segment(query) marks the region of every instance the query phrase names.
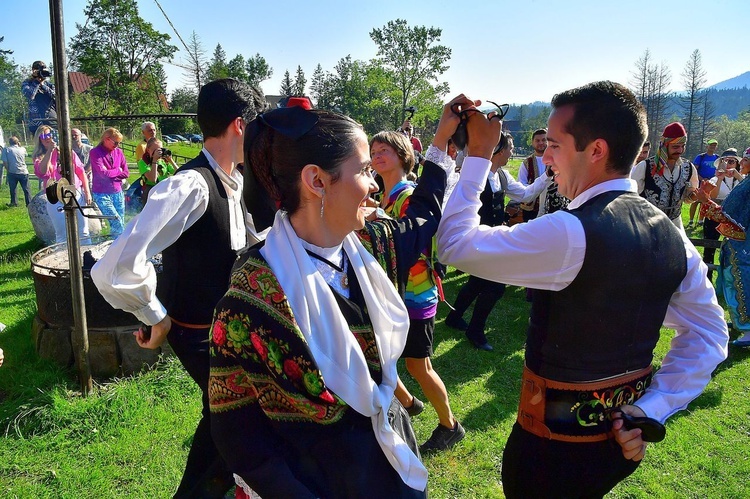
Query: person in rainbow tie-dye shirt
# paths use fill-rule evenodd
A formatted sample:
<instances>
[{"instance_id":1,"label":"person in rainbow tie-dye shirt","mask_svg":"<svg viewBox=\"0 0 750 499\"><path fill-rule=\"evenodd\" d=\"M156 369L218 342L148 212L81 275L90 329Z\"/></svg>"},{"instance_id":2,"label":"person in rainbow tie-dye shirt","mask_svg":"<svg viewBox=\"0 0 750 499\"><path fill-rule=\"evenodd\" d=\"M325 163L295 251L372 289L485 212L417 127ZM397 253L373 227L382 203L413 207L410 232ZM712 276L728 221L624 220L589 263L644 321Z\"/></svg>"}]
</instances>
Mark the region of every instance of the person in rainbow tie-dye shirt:
<instances>
[{"instance_id":1,"label":"person in rainbow tie-dye shirt","mask_svg":"<svg viewBox=\"0 0 750 499\"><path fill-rule=\"evenodd\" d=\"M439 417L439 424L430 437L419 449L423 453L448 449L464 438L465 431L451 411L445 385L431 364L432 349L436 310L440 297L440 280L435 269L434 248L430 246L410 270L404 300L411 320L406 344L402 357L410 374L416 379L427 399L433 406ZM370 141L372 167L384 180L384 193L380 206L388 216L397 219L403 216L409 204L409 198L415 187L414 183L406 179L416 163L413 149L406 136L397 132L385 131L377 134ZM423 411L423 403L409 393L405 386L399 380L395 395L413 417ZM433 144L429 149L436 149Z\"/></svg>"}]
</instances>

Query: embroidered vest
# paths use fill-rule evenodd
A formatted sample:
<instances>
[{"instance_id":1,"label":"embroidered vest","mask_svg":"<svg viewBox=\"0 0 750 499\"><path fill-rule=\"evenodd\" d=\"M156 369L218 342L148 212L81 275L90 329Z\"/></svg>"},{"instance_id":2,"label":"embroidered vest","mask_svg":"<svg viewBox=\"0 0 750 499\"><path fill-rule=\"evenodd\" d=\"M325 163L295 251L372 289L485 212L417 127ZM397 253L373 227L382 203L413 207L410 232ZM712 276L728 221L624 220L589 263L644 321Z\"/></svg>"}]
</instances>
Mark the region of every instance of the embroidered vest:
<instances>
[{"instance_id":1,"label":"embroidered vest","mask_svg":"<svg viewBox=\"0 0 750 499\"><path fill-rule=\"evenodd\" d=\"M653 163L653 159L646 159L646 170L644 178L644 189L641 196L660 209L672 220L681 216L681 210L684 193L690 181L693 169L691 161L684 160L678 165L673 173L677 178L673 181L668 180L662 175L652 175L651 170Z\"/></svg>"},{"instance_id":2,"label":"embroidered vest","mask_svg":"<svg viewBox=\"0 0 750 499\"><path fill-rule=\"evenodd\" d=\"M526 352L526 364L535 374L555 380L572 382L596 380L643 368L650 364L670 299L688 271L684 245L678 229L657 209L634 193L611 191L597 196L570 212L580 220L585 232L586 250L582 268L571 284L559 291L534 290Z\"/></svg>"},{"instance_id":3,"label":"embroidered vest","mask_svg":"<svg viewBox=\"0 0 750 499\"><path fill-rule=\"evenodd\" d=\"M570 200L558 193L558 186L556 182L552 182L547 189L544 206L544 214L554 213L556 211L567 208Z\"/></svg>"}]
</instances>

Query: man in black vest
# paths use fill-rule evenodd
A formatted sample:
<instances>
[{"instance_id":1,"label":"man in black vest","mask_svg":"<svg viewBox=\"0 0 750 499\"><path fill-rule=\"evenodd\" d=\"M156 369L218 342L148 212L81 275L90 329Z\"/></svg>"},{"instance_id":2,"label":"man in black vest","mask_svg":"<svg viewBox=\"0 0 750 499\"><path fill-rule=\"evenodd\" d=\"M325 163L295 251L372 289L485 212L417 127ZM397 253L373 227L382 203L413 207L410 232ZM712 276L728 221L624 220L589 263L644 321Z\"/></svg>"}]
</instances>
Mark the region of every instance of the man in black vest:
<instances>
[{"instance_id":1,"label":"man in black vest","mask_svg":"<svg viewBox=\"0 0 750 499\"><path fill-rule=\"evenodd\" d=\"M634 95L622 85L604 81L564 92L553 97L544 162L550 165L561 194L571 200L567 208L515 227L479 227L476 213L491 154L502 123L490 116L472 112L468 124L469 152L456 187L444 211L437 234L440 261L484 278L534 289L526 349L519 413L503 453L502 481L506 497L601 497L636 469L646 452L646 439L657 439L640 427L626 428L622 415L651 418L635 422L654 429L700 394L718 363L727 358L728 328L712 287L705 277L706 267L689 239L662 212L639 196L628 174L647 133L645 111ZM677 332L658 372L652 373L651 364L662 324Z\"/></svg>"},{"instance_id":2,"label":"man in black vest","mask_svg":"<svg viewBox=\"0 0 750 499\"><path fill-rule=\"evenodd\" d=\"M550 185L554 185L546 173L540 176L529 186L515 180L505 168L513 152L513 139L510 133L502 132L498 143L491 157L491 166L485 187L480 196L481 205L478 212L480 224L492 227L502 225L505 219L505 195L517 202L531 201ZM484 279L471 275L466 283L459 291L454 304L454 309L446 316L445 323L450 327L465 331L467 338L474 347L480 350L489 351L493 350L485 334L485 328L488 317L495 305L504 296L505 284ZM470 323L466 322L462 316L476 298Z\"/></svg>"},{"instance_id":3,"label":"man in black vest","mask_svg":"<svg viewBox=\"0 0 750 499\"><path fill-rule=\"evenodd\" d=\"M197 120L204 137L204 147L199 155L179 169L175 175L157 184L152 190L143 211L129 223L124 232L112 245L103 258L92 268L92 277L99 290L111 305L132 313L145 324L151 326L149 335L144 328L135 333L138 344L145 348L158 348L166 338L183 365L202 390L202 418L197 427L181 483L174 497L222 497L235 483L215 447L211 435L207 388L209 373L208 341L214 306L228 288L230 272L238 250L257 239L242 202L243 177L236 167L243 159L243 143L246 124L265 108L265 100L261 91L231 78L212 81L201 88L198 99ZM162 251L163 272L157 289L155 270L147 259Z\"/></svg>"}]
</instances>

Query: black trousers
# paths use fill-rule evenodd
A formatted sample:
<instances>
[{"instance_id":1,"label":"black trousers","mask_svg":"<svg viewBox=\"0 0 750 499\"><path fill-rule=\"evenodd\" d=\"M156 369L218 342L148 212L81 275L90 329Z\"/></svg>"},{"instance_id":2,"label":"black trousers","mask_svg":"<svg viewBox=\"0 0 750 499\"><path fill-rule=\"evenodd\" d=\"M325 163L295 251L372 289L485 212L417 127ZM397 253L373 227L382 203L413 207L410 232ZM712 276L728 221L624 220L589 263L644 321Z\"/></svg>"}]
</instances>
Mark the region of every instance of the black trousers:
<instances>
[{"instance_id":1,"label":"black trousers","mask_svg":"<svg viewBox=\"0 0 750 499\"><path fill-rule=\"evenodd\" d=\"M471 340L481 344L487 343L487 339L484 332L487 320L495 305L503 296L505 289L505 284L487 280L474 276L470 276L468 280L460 290L454 303L454 307L458 315L462 315L476 298L476 303L474 307L473 313L466 332L466 336Z\"/></svg>"},{"instance_id":2,"label":"black trousers","mask_svg":"<svg viewBox=\"0 0 750 499\"><path fill-rule=\"evenodd\" d=\"M717 231L718 223L707 218L703 222L703 231L704 239L715 240L719 240L721 234ZM703 256L703 260L706 264L713 263L716 251L716 248L704 248ZM713 272L709 269L708 274L709 278L711 277Z\"/></svg>"},{"instance_id":3,"label":"black trousers","mask_svg":"<svg viewBox=\"0 0 750 499\"><path fill-rule=\"evenodd\" d=\"M623 457L620 445L612 439L601 442L587 443L571 443L551 440L538 437L522 429L516 422L504 449L502 467L502 480L504 492L508 499L525 498L601 498L620 482L635 471L641 462L628 460Z\"/></svg>"},{"instance_id":4,"label":"black trousers","mask_svg":"<svg viewBox=\"0 0 750 499\"><path fill-rule=\"evenodd\" d=\"M214 444L211 434L208 392L209 366L209 328L196 329L183 327L173 323L167 338L176 355L191 377L200 387L202 394L202 414L194 435L183 476L174 498L222 498L235 484L233 475L228 469Z\"/></svg>"}]
</instances>

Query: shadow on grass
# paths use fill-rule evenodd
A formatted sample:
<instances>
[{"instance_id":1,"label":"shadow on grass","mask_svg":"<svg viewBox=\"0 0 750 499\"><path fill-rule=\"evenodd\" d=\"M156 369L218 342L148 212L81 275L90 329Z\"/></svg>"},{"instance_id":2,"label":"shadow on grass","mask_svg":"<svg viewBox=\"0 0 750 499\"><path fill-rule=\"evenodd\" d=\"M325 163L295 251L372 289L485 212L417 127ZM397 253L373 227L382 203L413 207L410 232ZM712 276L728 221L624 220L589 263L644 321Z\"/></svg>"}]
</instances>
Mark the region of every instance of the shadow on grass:
<instances>
[{"instance_id":1,"label":"shadow on grass","mask_svg":"<svg viewBox=\"0 0 750 499\"><path fill-rule=\"evenodd\" d=\"M40 249L44 247L43 243L35 237L31 237L30 239L4 250L3 260L8 262L20 259L25 259L29 261L32 254Z\"/></svg>"},{"instance_id":2,"label":"shadow on grass","mask_svg":"<svg viewBox=\"0 0 750 499\"><path fill-rule=\"evenodd\" d=\"M36 307L31 307L22 314L0 334L0 343L5 353L5 362L0 372L0 434L11 434L18 430L34 430L28 426L36 424L35 418L29 417L37 413L43 414L45 410L52 402L52 395L56 389L76 389L76 380L74 371L59 366L50 360L41 359L37 354L31 339L31 326Z\"/></svg>"}]
</instances>

